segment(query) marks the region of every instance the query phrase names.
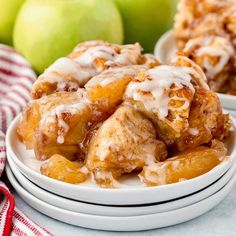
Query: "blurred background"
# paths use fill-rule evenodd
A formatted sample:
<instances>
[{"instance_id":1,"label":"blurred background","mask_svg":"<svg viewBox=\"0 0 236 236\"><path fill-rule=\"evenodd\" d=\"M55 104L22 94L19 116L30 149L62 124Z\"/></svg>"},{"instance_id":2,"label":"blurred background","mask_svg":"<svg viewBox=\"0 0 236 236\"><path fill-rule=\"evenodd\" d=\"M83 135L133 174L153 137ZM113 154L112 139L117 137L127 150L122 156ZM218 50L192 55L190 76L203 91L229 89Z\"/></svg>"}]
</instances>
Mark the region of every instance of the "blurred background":
<instances>
[{"instance_id":1,"label":"blurred background","mask_svg":"<svg viewBox=\"0 0 236 236\"><path fill-rule=\"evenodd\" d=\"M155 44L160 36L172 26L174 16L178 0L0 0L0 43L11 45L30 62L37 73L41 73L58 58L67 55L78 43L88 40L100 39L108 42L120 44L140 42L145 52L153 52Z\"/></svg>"}]
</instances>

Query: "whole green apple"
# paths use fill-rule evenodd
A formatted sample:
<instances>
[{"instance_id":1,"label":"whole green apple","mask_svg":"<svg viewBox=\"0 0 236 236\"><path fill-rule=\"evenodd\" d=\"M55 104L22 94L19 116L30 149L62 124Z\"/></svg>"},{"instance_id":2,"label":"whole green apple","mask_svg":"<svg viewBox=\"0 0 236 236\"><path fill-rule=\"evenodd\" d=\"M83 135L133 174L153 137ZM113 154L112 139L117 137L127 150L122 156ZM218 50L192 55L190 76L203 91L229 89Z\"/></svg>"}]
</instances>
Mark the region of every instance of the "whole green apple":
<instances>
[{"instance_id":1,"label":"whole green apple","mask_svg":"<svg viewBox=\"0 0 236 236\"><path fill-rule=\"evenodd\" d=\"M155 44L159 37L171 27L173 23L173 18L175 13L178 0L115 0L115 1L120 9L123 20L125 33L125 43L129 43L140 42L144 48L146 52L152 52Z\"/></svg>"},{"instance_id":2,"label":"whole green apple","mask_svg":"<svg viewBox=\"0 0 236 236\"><path fill-rule=\"evenodd\" d=\"M0 0L0 42L2 43L11 45L12 43L12 39L13 29L16 17L21 6L25 0Z\"/></svg>"},{"instance_id":3,"label":"whole green apple","mask_svg":"<svg viewBox=\"0 0 236 236\"><path fill-rule=\"evenodd\" d=\"M110 0L28 0L22 7L16 21L13 38L14 40L14 45L17 50L29 60L37 73L41 73L58 58L66 55L80 42L90 40L99 39L115 43L122 43L123 39L123 30L122 19L115 3Z\"/></svg>"}]
</instances>

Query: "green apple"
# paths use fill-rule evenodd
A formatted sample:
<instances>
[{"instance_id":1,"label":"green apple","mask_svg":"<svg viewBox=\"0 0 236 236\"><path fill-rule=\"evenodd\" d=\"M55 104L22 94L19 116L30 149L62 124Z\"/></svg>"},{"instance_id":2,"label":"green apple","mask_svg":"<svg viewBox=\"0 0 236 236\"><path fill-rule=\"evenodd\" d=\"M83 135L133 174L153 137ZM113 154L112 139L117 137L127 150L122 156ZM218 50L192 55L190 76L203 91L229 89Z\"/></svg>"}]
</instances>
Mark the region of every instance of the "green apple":
<instances>
[{"instance_id":1,"label":"green apple","mask_svg":"<svg viewBox=\"0 0 236 236\"><path fill-rule=\"evenodd\" d=\"M0 43L8 44L11 45L12 43L12 37L13 29L16 17L19 10L21 6L25 0L0 0Z\"/></svg>"},{"instance_id":2,"label":"green apple","mask_svg":"<svg viewBox=\"0 0 236 236\"><path fill-rule=\"evenodd\" d=\"M28 0L22 7L16 21L13 38L14 40L14 45L18 52L19 52L29 60L36 71L36 72L40 73L58 58L66 55L79 43L83 41L99 39L115 43L123 43L123 29L122 20L118 9L115 3L110 0Z\"/></svg>"},{"instance_id":3,"label":"green apple","mask_svg":"<svg viewBox=\"0 0 236 236\"><path fill-rule=\"evenodd\" d=\"M115 0L121 12L124 24L125 36L125 43L131 43L140 42L144 48L146 52L152 52L155 44L159 37L172 26L173 18L175 13L178 0Z\"/></svg>"}]
</instances>

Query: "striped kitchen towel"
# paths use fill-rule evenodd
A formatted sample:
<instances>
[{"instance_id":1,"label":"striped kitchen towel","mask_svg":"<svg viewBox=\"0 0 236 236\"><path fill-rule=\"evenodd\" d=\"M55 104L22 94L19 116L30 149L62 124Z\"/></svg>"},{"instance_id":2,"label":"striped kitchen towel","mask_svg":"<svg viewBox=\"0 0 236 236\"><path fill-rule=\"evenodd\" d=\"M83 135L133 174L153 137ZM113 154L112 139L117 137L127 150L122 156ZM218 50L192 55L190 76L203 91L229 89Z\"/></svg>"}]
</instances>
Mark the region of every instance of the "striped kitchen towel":
<instances>
[{"instance_id":1,"label":"striped kitchen towel","mask_svg":"<svg viewBox=\"0 0 236 236\"><path fill-rule=\"evenodd\" d=\"M5 135L7 128L14 117L20 112L30 99L29 94L32 84L36 78L36 76L29 63L12 48L4 45L0 45L0 179L5 166L6 160ZM0 235L6 236L10 235L25 236L43 236L52 235L45 229L39 226L25 215L16 207L14 198L5 184L0 181Z\"/></svg>"}]
</instances>

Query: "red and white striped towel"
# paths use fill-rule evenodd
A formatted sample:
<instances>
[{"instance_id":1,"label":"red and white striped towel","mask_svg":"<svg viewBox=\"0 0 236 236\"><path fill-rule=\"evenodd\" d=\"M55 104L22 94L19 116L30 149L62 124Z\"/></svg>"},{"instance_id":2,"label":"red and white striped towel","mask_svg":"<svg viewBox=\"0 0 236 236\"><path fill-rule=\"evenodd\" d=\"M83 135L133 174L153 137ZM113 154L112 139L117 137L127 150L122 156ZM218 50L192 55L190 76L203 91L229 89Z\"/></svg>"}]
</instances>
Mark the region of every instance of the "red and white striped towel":
<instances>
[{"instance_id":1,"label":"red and white striped towel","mask_svg":"<svg viewBox=\"0 0 236 236\"><path fill-rule=\"evenodd\" d=\"M4 169L6 161L5 135L4 135L11 121L23 108L30 99L29 94L32 84L35 80L36 76L28 62L13 49L13 48L0 44L0 179ZM5 184L0 181L0 235L6 236L10 235L25 236L43 236L52 235L48 231L41 227L31 220L18 209L15 206L15 201L13 196Z\"/></svg>"}]
</instances>

